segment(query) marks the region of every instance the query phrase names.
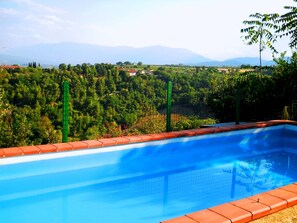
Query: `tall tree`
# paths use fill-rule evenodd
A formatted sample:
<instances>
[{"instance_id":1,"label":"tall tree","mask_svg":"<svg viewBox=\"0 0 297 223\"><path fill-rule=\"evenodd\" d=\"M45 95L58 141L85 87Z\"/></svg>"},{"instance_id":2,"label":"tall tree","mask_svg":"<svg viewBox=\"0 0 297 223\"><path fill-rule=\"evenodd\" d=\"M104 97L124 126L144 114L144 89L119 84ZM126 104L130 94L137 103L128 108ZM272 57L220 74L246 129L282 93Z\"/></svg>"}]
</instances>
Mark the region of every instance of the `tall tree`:
<instances>
[{"instance_id":1,"label":"tall tree","mask_svg":"<svg viewBox=\"0 0 297 223\"><path fill-rule=\"evenodd\" d=\"M285 6L284 8L290 11L286 13L282 15L281 15L277 22L278 24L279 22L280 26L276 33L280 33L279 37L288 36L290 37L290 41L289 46L292 48L296 48L297 44L297 7L293 6ZM297 0L292 0L295 2L297 2Z\"/></svg>"},{"instance_id":2,"label":"tall tree","mask_svg":"<svg viewBox=\"0 0 297 223\"><path fill-rule=\"evenodd\" d=\"M260 72L262 72L262 52L266 47L266 46L271 49L273 53L277 53L277 51L274 47L273 44L276 40L276 36L273 31L277 29L278 29L278 27L275 22L278 17L279 19L279 15L275 13L271 14L267 14L255 13L256 14L252 14L248 17L254 18L251 20L247 20L243 21L243 24L248 26L247 28L241 29L241 33L245 34L243 38L247 45L259 44L259 54L260 68Z\"/></svg>"}]
</instances>

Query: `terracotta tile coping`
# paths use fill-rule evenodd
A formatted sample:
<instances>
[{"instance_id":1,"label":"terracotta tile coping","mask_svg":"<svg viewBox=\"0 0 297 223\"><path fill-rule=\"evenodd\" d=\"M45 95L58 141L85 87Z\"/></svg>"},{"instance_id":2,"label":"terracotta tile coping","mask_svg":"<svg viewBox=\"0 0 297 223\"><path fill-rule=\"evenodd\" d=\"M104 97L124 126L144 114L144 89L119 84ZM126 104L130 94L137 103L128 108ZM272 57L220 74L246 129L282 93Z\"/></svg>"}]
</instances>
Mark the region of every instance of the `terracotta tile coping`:
<instances>
[{"instance_id":1,"label":"terracotta tile coping","mask_svg":"<svg viewBox=\"0 0 297 223\"><path fill-rule=\"evenodd\" d=\"M132 136L127 136L112 138L107 138L95 140L88 140L72 142L40 145L24 146L5 148L0 148L0 158L38 154L54 152L77 150L97 148L102 147L119 145L151 141L168 139L181 137L185 137L224 132L254 128L259 128L271 126L278 125L286 124L297 125L297 122L293 121L285 120L273 120L271 121L248 123L237 125L224 126L186 130L164 133L142 135Z\"/></svg>"},{"instance_id":2,"label":"terracotta tile coping","mask_svg":"<svg viewBox=\"0 0 297 223\"><path fill-rule=\"evenodd\" d=\"M286 186L257 195L240 200L227 203L189 214L165 221L162 223L241 223L248 222L297 204L297 183ZM0 158L38 154L54 152L89 149L102 147L136 143L182 137L194 136L208 134L255 128L260 128L284 124L297 125L297 122L286 120L274 120L270 121L248 123L237 125L204 128L165 133L120 137L95 140L89 140L73 142L30 146L23 146L0 149Z\"/></svg>"},{"instance_id":3,"label":"terracotta tile coping","mask_svg":"<svg viewBox=\"0 0 297 223\"><path fill-rule=\"evenodd\" d=\"M226 223L242 223L249 222L268 215L297 204L297 183L294 183L287 186L282 187L263 193L256 195L243 199L223 204L203 210L188 214L183 216L161 222L164 223Z\"/></svg>"}]
</instances>

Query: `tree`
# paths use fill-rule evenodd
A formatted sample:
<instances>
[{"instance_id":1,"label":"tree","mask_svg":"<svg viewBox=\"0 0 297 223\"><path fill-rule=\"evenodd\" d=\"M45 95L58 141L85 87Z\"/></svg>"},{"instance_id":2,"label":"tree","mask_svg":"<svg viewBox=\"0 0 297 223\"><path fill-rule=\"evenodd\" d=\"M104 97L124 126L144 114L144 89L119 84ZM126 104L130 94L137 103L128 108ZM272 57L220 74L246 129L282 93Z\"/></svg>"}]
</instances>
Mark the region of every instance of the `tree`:
<instances>
[{"instance_id":1,"label":"tree","mask_svg":"<svg viewBox=\"0 0 297 223\"><path fill-rule=\"evenodd\" d=\"M243 37L246 42L247 45L251 45L259 43L259 52L260 68L260 72L262 72L262 52L266 47L266 46L271 49L273 53L277 53L277 51L274 47L273 44L276 40L276 36L273 32L273 30L279 29L275 22L279 15L275 13L273 14L266 14L254 13L256 14L251 14L249 17L253 18L253 20L247 20L243 21L243 24L248 26L247 28L241 29L241 33L246 33Z\"/></svg>"},{"instance_id":2,"label":"tree","mask_svg":"<svg viewBox=\"0 0 297 223\"><path fill-rule=\"evenodd\" d=\"M263 14L257 13L250 15L250 17L254 17L261 20L258 20L264 22L264 27L270 27L268 28L274 30L276 35L275 35L273 39L275 42L277 38L281 38L285 36L291 37L290 38L289 47L292 48L296 48L297 44L297 7L293 6L284 6L284 9L289 10L289 11L282 15L279 15L275 13L271 14ZM244 21L244 24L254 25L257 23L251 24L254 21ZM246 28L241 30L242 32L246 32L250 35L250 31ZM250 39L249 37L245 37L246 40ZM269 35L265 34L266 39ZM250 45L256 42L252 42ZM297 2L297 0L292 1ZM250 24L246 22L251 22ZM270 48L273 49L275 48Z\"/></svg>"},{"instance_id":3,"label":"tree","mask_svg":"<svg viewBox=\"0 0 297 223\"><path fill-rule=\"evenodd\" d=\"M124 63L120 61L115 64L118 66L123 67Z\"/></svg>"},{"instance_id":4,"label":"tree","mask_svg":"<svg viewBox=\"0 0 297 223\"><path fill-rule=\"evenodd\" d=\"M132 63L128 61L125 61L124 64L126 66L132 65Z\"/></svg>"},{"instance_id":5,"label":"tree","mask_svg":"<svg viewBox=\"0 0 297 223\"><path fill-rule=\"evenodd\" d=\"M72 65L70 64L67 65L67 70L70 71L72 70Z\"/></svg>"},{"instance_id":6,"label":"tree","mask_svg":"<svg viewBox=\"0 0 297 223\"><path fill-rule=\"evenodd\" d=\"M296 30L297 24L297 7L293 6L285 6L284 8L290 11L280 16L280 17L277 22L278 24L279 22L280 26L277 31L277 33L280 33L279 37L288 36L290 36L290 41L289 45L291 48L295 48L297 45L297 28ZM295 2L297 2L297 0L292 0Z\"/></svg>"},{"instance_id":7,"label":"tree","mask_svg":"<svg viewBox=\"0 0 297 223\"><path fill-rule=\"evenodd\" d=\"M67 66L65 63L61 63L59 66L59 69L62 70L66 70Z\"/></svg>"}]
</instances>

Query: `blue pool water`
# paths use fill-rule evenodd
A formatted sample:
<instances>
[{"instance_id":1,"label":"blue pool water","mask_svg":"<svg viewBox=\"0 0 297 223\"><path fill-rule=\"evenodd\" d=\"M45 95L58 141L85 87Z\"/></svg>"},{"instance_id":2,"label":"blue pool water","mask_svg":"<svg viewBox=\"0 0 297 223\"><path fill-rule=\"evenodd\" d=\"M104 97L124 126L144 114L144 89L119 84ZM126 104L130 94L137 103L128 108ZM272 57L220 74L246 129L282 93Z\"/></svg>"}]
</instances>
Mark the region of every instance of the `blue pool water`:
<instances>
[{"instance_id":1,"label":"blue pool water","mask_svg":"<svg viewBox=\"0 0 297 223\"><path fill-rule=\"evenodd\" d=\"M289 125L283 125L267 128L253 129L208 135L111 147L92 150L30 156L15 158L0 159L0 215L1 223L96 223L100 222L109 223L155 223L181 215L230 201L253 195L297 181L296 169L297 165L297 127Z\"/></svg>"}]
</instances>

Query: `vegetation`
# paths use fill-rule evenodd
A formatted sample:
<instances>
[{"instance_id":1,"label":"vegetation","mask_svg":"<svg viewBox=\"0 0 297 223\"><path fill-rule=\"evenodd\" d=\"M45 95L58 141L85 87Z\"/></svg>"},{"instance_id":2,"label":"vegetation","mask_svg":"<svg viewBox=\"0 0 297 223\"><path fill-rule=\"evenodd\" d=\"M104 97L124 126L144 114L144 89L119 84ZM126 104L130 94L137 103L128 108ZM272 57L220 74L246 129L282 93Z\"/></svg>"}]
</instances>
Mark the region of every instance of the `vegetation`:
<instances>
[{"instance_id":1,"label":"vegetation","mask_svg":"<svg viewBox=\"0 0 297 223\"><path fill-rule=\"evenodd\" d=\"M251 14L250 17L254 19L252 20L246 20L242 22L249 27L242 29L241 28L241 32L246 34L244 37L244 42L245 40L248 45L252 45L258 43L259 43L259 51L260 67L260 71L261 73L262 63L262 52L265 48L266 46L270 48L271 49L273 53L277 53L277 51L272 44L276 41L276 37L274 33L273 34L273 29L277 29L279 27L275 24L275 20L278 18L278 14L268 14L254 13L256 14Z\"/></svg>"},{"instance_id":2,"label":"vegetation","mask_svg":"<svg viewBox=\"0 0 297 223\"><path fill-rule=\"evenodd\" d=\"M129 62L122 63L118 66L109 64L90 64L72 65L60 64L59 68L43 68L39 66L32 66L10 69L0 69L0 148L15 146L61 142L63 81L67 80L70 84L69 128L69 137L70 141L129 135L152 133L165 131L166 97L166 85L169 80L173 82L173 90L172 107L173 113L172 130L197 128L204 124L212 124L216 121L223 122L235 121L236 94L240 93L240 121L251 121L281 118L283 110L286 106L287 117L295 118L291 112L291 104L297 94L297 79L295 74L297 67L297 57L295 53L289 62L283 57L277 60L278 66L264 68L262 74L257 72L257 67L250 68L246 65L248 73L242 69L228 69L228 72L221 72L216 68L181 66L153 66L144 65L140 62L136 65ZM128 73L131 68L138 71L133 77Z\"/></svg>"},{"instance_id":3,"label":"vegetation","mask_svg":"<svg viewBox=\"0 0 297 223\"><path fill-rule=\"evenodd\" d=\"M282 15L281 15L277 21L277 22L279 25L277 32L279 34L279 38L281 38L284 36L289 36L291 40L289 44L290 47L292 48L296 48L297 44L297 29L296 31L297 23L297 7L293 6L285 6L284 8L289 11ZM295 2L297 2L297 0L292 0Z\"/></svg>"},{"instance_id":4,"label":"vegetation","mask_svg":"<svg viewBox=\"0 0 297 223\"><path fill-rule=\"evenodd\" d=\"M273 53L278 53L276 49L273 44L280 38L285 36L289 36L290 40L289 47L295 49L297 45L297 32L296 28L297 24L297 7L293 6L284 6L284 9L289 10L285 14L281 15L277 13L264 14L258 13L251 14L250 17L254 19L242 21L244 25L248 25L248 27L241 29L241 32L245 34L243 37L244 41L249 45L251 45L259 43L260 70L262 66L261 57L262 52L265 48L265 46L269 47ZM297 2L297 0L292 1Z\"/></svg>"},{"instance_id":5,"label":"vegetation","mask_svg":"<svg viewBox=\"0 0 297 223\"><path fill-rule=\"evenodd\" d=\"M166 106L166 85L168 80L172 80L175 84L173 86L174 93L173 100L173 106L184 107L191 111L191 117L187 117L181 113L180 120L173 129L195 128L204 123L197 115L197 110L202 102L206 100L211 78L215 71L214 69L206 69L196 72L196 68L189 67L157 66L152 67L140 64L133 68L138 70L137 75L131 77L128 71L132 65L127 62L123 63L124 68L108 64L83 64L74 66L64 64L60 64L59 68L42 68L33 62L28 67L12 69L0 69L0 112L0 147L7 147L23 145L52 143L61 141L62 116L62 85L66 79L70 84L70 99L69 136L70 140L78 140L134 134L142 134L152 132L165 132L164 115L158 112L163 110ZM153 68L154 74L150 73ZM159 117L154 119L150 117Z\"/></svg>"},{"instance_id":6,"label":"vegetation","mask_svg":"<svg viewBox=\"0 0 297 223\"><path fill-rule=\"evenodd\" d=\"M262 71L263 73L250 72L231 75L226 75L224 79L220 79L221 83L214 80L214 86L211 87L215 89L208 95L208 106L210 106L215 113L217 119L221 121L227 121L234 120L234 112L229 111L235 111L237 89L239 89L240 98L240 119L243 121L251 121L275 119L281 119L283 109L287 106L286 110L290 113L287 117L296 118L296 109L292 111L292 104L296 104L297 86L297 78L296 74L297 64L297 55L295 53L288 61L283 55L281 58L274 60L279 64L272 69Z\"/></svg>"}]
</instances>

